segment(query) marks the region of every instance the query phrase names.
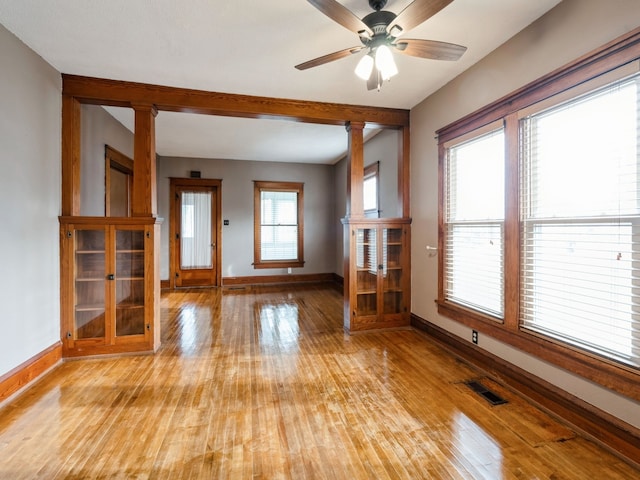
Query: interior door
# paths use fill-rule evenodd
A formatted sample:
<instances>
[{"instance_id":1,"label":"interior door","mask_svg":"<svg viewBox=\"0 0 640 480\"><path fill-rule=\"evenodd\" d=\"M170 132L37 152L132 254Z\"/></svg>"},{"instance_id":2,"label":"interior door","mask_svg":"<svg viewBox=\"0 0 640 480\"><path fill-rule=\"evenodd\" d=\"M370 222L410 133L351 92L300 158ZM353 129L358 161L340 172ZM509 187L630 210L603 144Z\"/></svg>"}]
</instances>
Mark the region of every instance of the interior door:
<instances>
[{"instance_id":1,"label":"interior door","mask_svg":"<svg viewBox=\"0 0 640 480\"><path fill-rule=\"evenodd\" d=\"M213 286L217 285L216 251L218 247L217 230L217 194L215 186L176 186L174 199L176 203L175 212L173 252L176 287Z\"/></svg>"}]
</instances>

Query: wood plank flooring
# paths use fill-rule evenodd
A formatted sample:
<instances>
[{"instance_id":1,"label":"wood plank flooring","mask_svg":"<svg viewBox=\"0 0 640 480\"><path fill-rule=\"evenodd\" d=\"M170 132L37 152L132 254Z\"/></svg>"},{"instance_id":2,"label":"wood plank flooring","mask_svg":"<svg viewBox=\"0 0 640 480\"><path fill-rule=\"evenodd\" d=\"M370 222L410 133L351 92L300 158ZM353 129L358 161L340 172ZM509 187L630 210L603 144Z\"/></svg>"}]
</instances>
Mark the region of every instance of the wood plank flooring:
<instances>
[{"instance_id":1,"label":"wood plank flooring","mask_svg":"<svg viewBox=\"0 0 640 480\"><path fill-rule=\"evenodd\" d=\"M422 333L413 330L347 335L342 330L342 295L328 285L265 287L248 291L190 290L162 294L163 345L156 355L67 361L0 411L0 479L488 479L640 479L640 472L583 438L488 379L481 380L510 403L493 407L461 382L479 377L479 373L429 341Z\"/></svg>"}]
</instances>

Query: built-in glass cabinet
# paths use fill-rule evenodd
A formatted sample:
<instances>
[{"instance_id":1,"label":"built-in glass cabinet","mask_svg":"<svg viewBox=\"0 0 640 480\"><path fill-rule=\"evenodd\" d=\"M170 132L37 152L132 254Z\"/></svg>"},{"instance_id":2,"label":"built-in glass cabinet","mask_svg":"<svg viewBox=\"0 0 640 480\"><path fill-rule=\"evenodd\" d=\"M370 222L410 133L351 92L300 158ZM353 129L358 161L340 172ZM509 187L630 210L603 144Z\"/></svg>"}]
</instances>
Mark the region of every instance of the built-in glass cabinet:
<instances>
[{"instance_id":1,"label":"built-in glass cabinet","mask_svg":"<svg viewBox=\"0 0 640 480\"><path fill-rule=\"evenodd\" d=\"M66 352L71 355L80 355L116 352L154 350L155 343L154 304L148 305L146 292L155 286L151 283L155 274L150 257L156 234L155 224L136 224L131 220L124 219L116 220L101 219L100 223L91 224L84 216L85 220L79 223L61 223L63 255L69 260L63 269L63 316L64 322L63 341Z\"/></svg>"},{"instance_id":2,"label":"built-in glass cabinet","mask_svg":"<svg viewBox=\"0 0 640 480\"><path fill-rule=\"evenodd\" d=\"M352 221L345 226L350 239L350 251L351 259L349 271L349 290L348 315L345 315L345 329L352 331L403 326L409 325L409 303L408 253L409 243L408 222L380 220L363 222Z\"/></svg>"}]
</instances>

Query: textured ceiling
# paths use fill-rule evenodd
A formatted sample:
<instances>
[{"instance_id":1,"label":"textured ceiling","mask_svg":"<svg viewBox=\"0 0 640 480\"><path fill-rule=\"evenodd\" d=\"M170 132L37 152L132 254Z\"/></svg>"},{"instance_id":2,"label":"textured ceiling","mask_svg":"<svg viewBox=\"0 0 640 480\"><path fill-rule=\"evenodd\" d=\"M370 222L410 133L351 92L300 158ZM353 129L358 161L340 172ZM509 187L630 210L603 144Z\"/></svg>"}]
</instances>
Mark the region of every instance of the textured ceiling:
<instances>
[{"instance_id":1,"label":"textured ceiling","mask_svg":"<svg viewBox=\"0 0 640 480\"><path fill-rule=\"evenodd\" d=\"M0 0L0 22L59 71L65 73L240 94L409 109L475 63L551 8L561 0L456 0L432 18L405 34L406 38L420 38L451 42L467 46L468 50L458 62L432 61L401 55L394 56L400 73L378 91L367 91L365 84L352 73L361 54L304 71L295 70L294 65L319 56L360 44L357 36L325 16L305 0L189 0ZM318 125L301 125L286 121L215 118L162 112L157 119L157 151L161 155L332 163L346 151L346 134L343 128ZM366 0L341 0L342 4L361 17L371 11ZM410 0L389 0L386 9L398 13L409 4ZM115 113L126 125L130 112Z\"/></svg>"}]
</instances>

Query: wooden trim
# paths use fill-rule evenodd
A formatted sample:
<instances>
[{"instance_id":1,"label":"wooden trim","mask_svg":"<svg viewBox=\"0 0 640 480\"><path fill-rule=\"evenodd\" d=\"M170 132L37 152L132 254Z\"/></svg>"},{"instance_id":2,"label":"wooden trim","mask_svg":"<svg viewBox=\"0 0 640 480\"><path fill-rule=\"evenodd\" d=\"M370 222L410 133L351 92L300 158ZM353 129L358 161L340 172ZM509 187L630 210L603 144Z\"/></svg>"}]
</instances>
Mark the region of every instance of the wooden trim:
<instances>
[{"instance_id":1,"label":"wooden trim","mask_svg":"<svg viewBox=\"0 0 640 480\"><path fill-rule=\"evenodd\" d=\"M62 100L62 149L61 153L62 167L62 178L61 207L62 215L80 215L80 181L81 149L81 105L76 99L68 95L63 95Z\"/></svg>"},{"instance_id":2,"label":"wooden trim","mask_svg":"<svg viewBox=\"0 0 640 480\"><path fill-rule=\"evenodd\" d=\"M401 206L402 217L407 218L411 216L410 203L410 128L408 125L401 128L399 132L398 173L398 201Z\"/></svg>"},{"instance_id":3,"label":"wooden trim","mask_svg":"<svg viewBox=\"0 0 640 480\"><path fill-rule=\"evenodd\" d=\"M429 336L456 356L470 363L484 372L494 380L518 392L539 407L569 424L585 436L616 454L636 467L640 467L640 430L595 407L565 391L492 354L464 341L447 331L413 314L411 314L411 325Z\"/></svg>"},{"instance_id":4,"label":"wooden trim","mask_svg":"<svg viewBox=\"0 0 640 480\"><path fill-rule=\"evenodd\" d=\"M639 372L629 367L592 355L585 351L572 348L565 344L554 341L552 338L539 336L522 330L514 331L510 330L501 323L454 304L438 302L438 313L454 320L505 343L595 382L605 387L637 401L640 400L640 390L638 386L638 380Z\"/></svg>"},{"instance_id":5,"label":"wooden trim","mask_svg":"<svg viewBox=\"0 0 640 480\"><path fill-rule=\"evenodd\" d=\"M301 274L279 275L257 276L229 277L224 277L222 282L223 286L248 285L284 284L309 283L317 283L334 282L334 273L324 273L322 274Z\"/></svg>"},{"instance_id":6,"label":"wooden trim","mask_svg":"<svg viewBox=\"0 0 640 480\"><path fill-rule=\"evenodd\" d=\"M363 133L364 127L364 123L358 122L350 122L347 126L348 140L347 179L346 216L352 218L364 218L363 197L364 163L364 138Z\"/></svg>"},{"instance_id":7,"label":"wooden trim","mask_svg":"<svg viewBox=\"0 0 640 480\"><path fill-rule=\"evenodd\" d=\"M133 186L133 160L117 150L108 145L105 145L105 216L110 217L111 215L110 207L111 203L111 169L114 169L127 175L127 208L128 212L127 216L131 216L131 198Z\"/></svg>"},{"instance_id":8,"label":"wooden trim","mask_svg":"<svg viewBox=\"0 0 640 480\"><path fill-rule=\"evenodd\" d=\"M17 392L26 387L51 368L57 365L62 360L62 343L58 341L51 346L5 374L0 379L0 402L5 400Z\"/></svg>"},{"instance_id":9,"label":"wooden trim","mask_svg":"<svg viewBox=\"0 0 640 480\"><path fill-rule=\"evenodd\" d=\"M127 225L134 226L159 224L163 222L163 218L148 217L144 218L136 217L138 218L130 217L102 217L80 216L60 216L58 221L62 224L87 225Z\"/></svg>"},{"instance_id":10,"label":"wooden trim","mask_svg":"<svg viewBox=\"0 0 640 480\"><path fill-rule=\"evenodd\" d=\"M439 142L445 142L484 125L527 107L621 66L638 58L638 52L640 48L640 27L601 47L497 100L486 106L440 129L436 132Z\"/></svg>"},{"instance_id":11,"label":"wooden trim","mask_svg":"<svg viewBox=\"0 0 640 480\"><path fill-rule=\"evenodd\" d=\"M170 278L164 281L160 288L175 288L175 275L178 268L179 257L176 255L175 240L176 229L173 227L177 225L178 217L175 199L178 187L210 187L215 188L216 240L215 258L216 266L216 286L220 286L222 277L222 183L222 179L195 178L186 178L170 177L170 196L169 203L170 207L169 230L169 257Z\"/></svg>"},{"instance_id":12,"label":"wooden trim","mask_svg":"<svg viewBox=\"0 0 640 480\"><path fill-rule=\"evenodd\" d=\"M74 358L111 355L117 355L130 353L135 354L154 354L160 346L160 329L158 325L152 334L153 338L149 341L144 340L136 342L135 341L129 342L106 345L80 345L76 344L73 349L64 349L64 355L65 359L70 358Z\"/></svg>"},{"instance_id":13,"label":"wooden trim","mask_svg":"<svg viewBox=\"0 0 640 480\"><path fill-rule=\"evenodd\" d=\"M157 114L157 110L153 105L145 104L143 105L134 105L135 113L133 188L131 194L131 210L132 216L155 216L157 212L157 196L155 134L155 118Z\"/></svg>"},{"instance_id":14,"label":"wooden trim","mask_svg":"<svg viewBox=\"0 0 640 480\"><path fill-rule=\"evenodd\" d=\"M162 290L166 290L171 289L171 281L167 279L168 280L161 280L160 283L160 287Z\"/></svg>"},{"instance_id":15,"label":"wooden trim","mask_svg":"<svg viewBox=\"0 0 640 480\"><path fill-rule=\"evenodd\" d=\"M262 181L254 181L254 259L253 268L258 269L283 268L299 268L304 267L304 183L298 182ZM261 191L284 191L297 193L297 258L290 260L268 260L266 261L261 258L261 226L262 222L261 213Z\"/></svg>"},{"instance_id":16,"label":"wooden trim","mask_svg":"<svg viewBox=\"0 0 640 480\"><path fill-rule=\"evenodd\" d=\"M116 168L124 173L133 174L133 161L131 158L108 145L105 145L105 158L110 162L109 167Z\"/></svg>"},{"instance_id":17,"label":"wooden trim","mask_svg":"<svg viewBox=\"0 0 640 480\"><path fill-rule=\"evenodd\" d=\"M364 122L372 126L396 128L409 125L409 110L362 106L261 97L205 91L87 77L62 74L63 94L75 97L83 103L127 107L131 107L135 104L153 104L159 111L166 111L252 118L288 119L302 122L337 125L346 125L348 121Z\"/></svg>"},{"instance_id":18,"label":"wooden trim","mask_svg":"<svg viewBox=\"0 0 640 480\"><path fill-rule=\"evenodd\" d=\"M356 219L352 218L344 218L340 221L345 225L353 225L362 228L374 228L380 225L396 227L404 225L408 225L412 223L412 218L360 218Z\"/></svg>"}]
</instances>

